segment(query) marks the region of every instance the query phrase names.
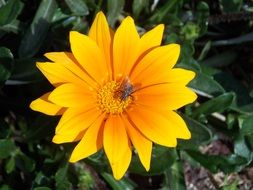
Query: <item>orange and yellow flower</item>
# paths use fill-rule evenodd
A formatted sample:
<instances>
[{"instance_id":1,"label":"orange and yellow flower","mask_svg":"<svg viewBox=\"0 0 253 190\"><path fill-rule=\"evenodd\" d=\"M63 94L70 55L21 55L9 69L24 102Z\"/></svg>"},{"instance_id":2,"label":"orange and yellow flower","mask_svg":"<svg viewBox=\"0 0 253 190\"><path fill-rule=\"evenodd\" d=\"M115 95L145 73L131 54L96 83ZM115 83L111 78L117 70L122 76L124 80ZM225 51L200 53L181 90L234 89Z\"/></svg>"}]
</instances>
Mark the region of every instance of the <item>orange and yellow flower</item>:
<instances>
[{"instance_id":1,"label":"orange and yellow flower","mask_svg":"<svg viewBox=\"0 0 253 190\"><path fill-rule=\"evenodd\" d=\"M75 162L91 155L103 149L109 161L115 178L120 179L125 173L131 161L133 147L136 149L141 162L147 171L149 169L153 142L168 147L176 147L178 138L183 139L189 139L191 135L185 123L175 110L194 101L197 95L185 86L194 78L195 73L191 71L174 67L180 54L180 47L177 43L161 46L164 25L157 26L140 37L135 27L133 19L127 16L115 32L110 29L103 13L99 11L87 36L74 31L70 31L70 38L71 52L58 52L46 53L45 55L51 62L36 63L38 68L55 88L54 90L33 101L30 106L34 110L50 115L62 115L55 131L53 143L62 143L79 141L70 158L70 162Z\"/></svg>"}]
</instances>

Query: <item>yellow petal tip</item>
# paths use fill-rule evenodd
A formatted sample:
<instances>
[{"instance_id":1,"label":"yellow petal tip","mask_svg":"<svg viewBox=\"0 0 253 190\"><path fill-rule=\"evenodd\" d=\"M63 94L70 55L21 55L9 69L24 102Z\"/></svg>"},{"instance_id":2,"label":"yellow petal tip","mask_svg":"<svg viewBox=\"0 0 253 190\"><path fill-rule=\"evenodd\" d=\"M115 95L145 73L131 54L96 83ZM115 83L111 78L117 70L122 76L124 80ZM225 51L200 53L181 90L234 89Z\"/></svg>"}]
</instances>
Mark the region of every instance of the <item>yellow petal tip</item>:
<instances>
[{"instance_id":1,"label":"yellow petal tip","mask_svg":"<svg viewBox=\"0 0 253 190\"><path fill-rule=\"evenodd\" d=\"M193 71L188 70L188 71L191 76L191 80L195 78L196 77L196 73Z\"/></svg>"},{"instance_id":2,"label":"yellow petal tip","mask_svg":"<svg viewBox=\"0 0 253 190\"><path fill-rule=\"evenodd\" d=\"M52 140L53 143L57 144L61 144L61 140L60 140L58 135L55 135Z\"/></svg>"},{"instance_id":3,"label":"yellow petal tip","mask_svg":"<svg viewBox=\"0 0 253 190\"><path fill-rule=\"evenodd\" d=\"M115 171L113 169L113 175L116 180L119 180L124 176L125 172Z\"/></svg>"},{"instance_id":4,"label":"yellow petal tip","mask_svg":"<svg viewBox=\"0 0 253 190\"><path fill-rule=\"evenodd\" d=\"M175 49L179 51L179 53L181 48L179 44L173 44Z\"/></svg>"},{"instance_id":5,"label":"yellow petal tip","mask_svg":"<svg viewBox=\"0 0 253 190\"><path fill-rule=\"evenodd\" d=\"M32 110L35 110L36 104L36 100L35 100L31 102L29 106Z\"/></svg>"},{"instance_id":6,"label":"yellow petal tip","mask_svg":"<svg viewBox=\"0 0 253 190\"><path fill-rule=\"evenodd\" d=\"M191 133L189 132L188 136L184 139L191 139Z\"/></svg>"},{"instance_id":7,"label":"yellow petal tip","mask_svg":"<svg viewBox=\"0 0 253 190\"><path fill-rule=\"evenodd\" d=\"M47 52L49 53L45 53L44 56L50 60L51 60L52 55L53 57L54 52Z\"/></svg>"},{"instance_id":8,"label":"yellow petal tip","mask_svg":"<svg viewBox=\"0 0 253 190\"><path fill-rule=\"evenodd\" d=\"M145 166L144 167L147 172L150 170L150 164Z\"/></svg>"},{"instance_id":9,"label":"yellow petal tip","mask_svg":"<svg viewBox=\"0 0 253 190\"><path fill-rule=\"evenodd\" d=\"M42 65L45 63L41 62L36 62L36 65L39 69L41 66Z\"/></svg>"},{"instance_id":10,"label":"yellow petal tip","mask_svg":"<svg viewBox=\"0 0 253 190\"><path fill-rule=\"evenodd\" d=\"M132 17L131 16L127 16L122 22L122 24L125 23L130 24L134 23L134 21Z\"/></svg>"},{"instance_id":11,"label":"yellow petal tip","mask_svg":"<svg viewBox=\"0 0 253 190\"><path fill-rule=\"evenodd\" d=\"M73 159L70 158L69 161L71 163L76 163L77 161Z\"/></svg>"},{"instance_id":12,"label":"yellow petal tip","mask_svg":"<svg viewBox=\"0 0 253 190\"><path fill-rule=\"evenodd\" d=\"M46 57L48 57L51 53L52 52L48 52L43 55Z\"/></svg>"},{"instance_id":13,"label":"yellow petal tip","mask_svg":"<svg viewBox=\"0 0 253 190\"><path fill-rule=\"evenodd\" d=\"M40 110L41 107L43 107L43 103L42 105L38 99L37 99L33 101L32 101L29 106L32 110L36 111Z\"/></svg>"},{"instance_id":14,"label":"yellow petal tip","mask_svg":"<svg viewBox=\"0 0 253 190\"><path fill-rule=\"evenodd\" d=\"M71 163L74 163L80 160L81 159L79 159L75 156L74 156L73 152L75 151L73 151L69 159L70 164Z\"/></svg>"},{"instance_id":15,"label":"yellow petal tip","mask_svg":"<svg viewBox=\"0 0 253 190\"><path fill-rule=\"evenodd\" d=\"M163 31L165 27L165 25L163 24L159 24L156 28Z\"/></svg>"},{"instance_id":16,"label":"yellow petal tip","mask_svg":"<svg viewBox=\"0 0 253 190\"><path fill-rule=\"evenodd\" d=\"M194 92L193 91L192 100L190 103L194 103L192 102L196 101L197 97L198 97L196 93Z\"/></svg>"},{"instance_id":17,"label":"yellow petal tip","mask_svg":"<svg viewBox=\"0 0 253 190\"><path fill-rule=\"evenodd\" d=\"M100 10L97 14L97 16L101 16L105 17L104 13L101 11Z\"/></svg>"},{"instance_id":18,"label":"yellow petal tip","mask_svg":"<svg viewBox=\"0 0 253 190\"><path fill-rule=\"evenodd\" d=\"M113 177L117 180L120 180L123 176L115 176Z\"/></svg>"},{"instance_id":19,"label":"yellow petal tip","mask_svg":"<svg viewBox=\"0 0 253 190\"><path fill-rule=\"evenodd\" d=\"M80 33L76 31L70 31L69 36L70 42L71 44L71 42L75 36L80 35Z\"/></svg>"}]
</instances>

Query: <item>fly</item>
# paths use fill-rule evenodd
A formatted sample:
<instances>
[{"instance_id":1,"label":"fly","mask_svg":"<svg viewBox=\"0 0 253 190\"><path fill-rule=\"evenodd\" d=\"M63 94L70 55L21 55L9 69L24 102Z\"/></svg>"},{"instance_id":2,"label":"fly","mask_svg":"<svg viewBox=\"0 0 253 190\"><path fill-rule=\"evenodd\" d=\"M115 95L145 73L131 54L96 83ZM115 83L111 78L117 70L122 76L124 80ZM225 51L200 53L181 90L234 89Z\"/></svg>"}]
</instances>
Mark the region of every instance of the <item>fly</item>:
<instances>
[{"instance_id":1,"label":"fly","mask_svg":"<svg viewBox=\"0 0 253 190\"><path fill-rule=\"evenodd\" d=\"M123 81L122 81L120 86L118 90L117 89L116 94L119 98L120 96L120 100L122 101L125 101L134 91L134 87L131 83L129 78L127 77L125 77Z\"/></svg>"}]
</instances>

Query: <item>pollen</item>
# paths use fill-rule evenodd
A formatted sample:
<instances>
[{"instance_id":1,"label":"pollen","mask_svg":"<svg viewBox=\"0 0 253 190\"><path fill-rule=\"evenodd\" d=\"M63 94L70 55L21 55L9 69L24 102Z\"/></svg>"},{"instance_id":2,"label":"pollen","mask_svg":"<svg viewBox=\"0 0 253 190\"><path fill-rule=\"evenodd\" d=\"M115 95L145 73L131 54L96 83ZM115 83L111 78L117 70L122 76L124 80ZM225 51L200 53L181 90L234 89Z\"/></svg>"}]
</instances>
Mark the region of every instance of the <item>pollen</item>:
<instances>
[{"instance_id":1,"label":"pollen","mask_svg":"<svg viewBox=\"0 0 253 190\"><path fill-rule=\"evenodd\" d=\"M100 109L104 112L114 114L119 114L123 112L132 102L133 100L131 96L128 96L126 99L122 100L119 95L120 90L121 91L119 83L115 81L111 81L109 82L108 82L98 91L97 98L98 105Z\"/></svg>"}]
</instances>

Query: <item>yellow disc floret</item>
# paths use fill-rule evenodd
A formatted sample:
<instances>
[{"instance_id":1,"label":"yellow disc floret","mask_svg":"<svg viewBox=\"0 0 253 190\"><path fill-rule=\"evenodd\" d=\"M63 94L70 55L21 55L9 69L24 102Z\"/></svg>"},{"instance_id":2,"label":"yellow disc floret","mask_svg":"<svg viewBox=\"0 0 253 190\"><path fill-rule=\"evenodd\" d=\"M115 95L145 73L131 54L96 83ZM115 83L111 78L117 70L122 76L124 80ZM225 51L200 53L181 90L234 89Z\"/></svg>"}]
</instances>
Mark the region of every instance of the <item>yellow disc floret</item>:
<instances>
[{"instance_id":1,"label":"yellow disc floret","mask_svg":"<svg viewBox=\"0 0 253 190\"><path fill-rule=\"evenodd\" d=\"M129 105L132 101L132 97L130 96L129 95L126 99L122 100L119 94L123 93L119 83L115 81L109 81L111 82L107 82L98 92L97 97L99 108L103 111L107 113L116 114L122 113Z\"/></svg>"}]
</instances>

